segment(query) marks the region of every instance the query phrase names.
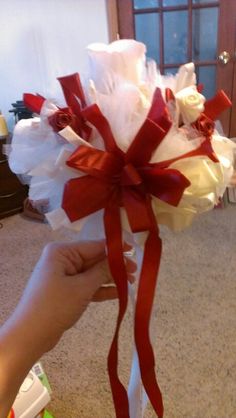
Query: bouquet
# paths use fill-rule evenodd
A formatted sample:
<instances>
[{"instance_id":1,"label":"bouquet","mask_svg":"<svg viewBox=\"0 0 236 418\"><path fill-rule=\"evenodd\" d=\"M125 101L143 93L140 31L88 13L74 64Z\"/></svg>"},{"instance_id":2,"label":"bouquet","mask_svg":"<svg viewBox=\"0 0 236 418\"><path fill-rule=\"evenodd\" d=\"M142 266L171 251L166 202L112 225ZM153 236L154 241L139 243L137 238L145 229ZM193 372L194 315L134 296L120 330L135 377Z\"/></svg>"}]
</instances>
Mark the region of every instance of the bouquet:
<instances>
[{"instance_id":1,"label":"bouquet","mask_svg":"<svg viewBox=\"0 0 236 418\"><path fill-rule=\"evenodd\" d=\"M119 300L119 310L115 333L108 357L108 368L115 409L117 417L137 418L137 401L128 396L118 374L118 342L119 330L126 311L129 292L123 250L123 241L127 240L142 250L141 269L135 303L134 332L136 352L142 384L157 416L163 418L163 405L161 392L156 379L154 357L149 335L149 326L161 255L162 244L158 226L162 224L175 231L179 231L189 226L197 215L214 208L223 194L233 173L234 143L217 132L215 122L221 113L231 105L223 90L210 100L206 100L197 82L193 63L183 64L175 76L161 76L154 61L146 62L145 45L134 40L118 40L109 45L99 44L89 45L87 49L90 63L89 73L82 84L78 73L58 78L65 97L65 103L61 104L38 95L24 94L25 105L39 116L19 121L15 128L9 160L10 166L15 173L24 175L29 184L29 197L35 202L47 202L47 219L53 228L66 227L74 229L88 238L106 238L109 266L118 290Z\"/></svg>"}]
</instances>

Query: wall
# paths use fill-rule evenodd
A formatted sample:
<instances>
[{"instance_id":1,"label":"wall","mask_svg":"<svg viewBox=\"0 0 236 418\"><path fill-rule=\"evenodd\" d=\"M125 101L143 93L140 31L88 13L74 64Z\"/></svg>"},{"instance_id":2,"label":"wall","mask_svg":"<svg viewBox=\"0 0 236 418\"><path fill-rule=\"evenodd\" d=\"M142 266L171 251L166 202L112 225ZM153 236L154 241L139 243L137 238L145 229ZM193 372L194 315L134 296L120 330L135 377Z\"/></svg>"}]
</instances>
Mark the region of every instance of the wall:
<instances>
[{"instance_id":1,"label":"wall","mask_svg":"<svg viewBox=\"0 0 236 418\"><path fill-rule=\"evenodd\" d=\"M0 109L5 116L11 130L13 122L13 117L8 111L11 107L11 103L21 99L24 92L39 93L48 97L55 97L60 96L60 89L56 77L79 71L82 76L86 73L86 45L92 42L108 42L108 30L105 0L0 0Z\"/></svg>"}]
</instances>

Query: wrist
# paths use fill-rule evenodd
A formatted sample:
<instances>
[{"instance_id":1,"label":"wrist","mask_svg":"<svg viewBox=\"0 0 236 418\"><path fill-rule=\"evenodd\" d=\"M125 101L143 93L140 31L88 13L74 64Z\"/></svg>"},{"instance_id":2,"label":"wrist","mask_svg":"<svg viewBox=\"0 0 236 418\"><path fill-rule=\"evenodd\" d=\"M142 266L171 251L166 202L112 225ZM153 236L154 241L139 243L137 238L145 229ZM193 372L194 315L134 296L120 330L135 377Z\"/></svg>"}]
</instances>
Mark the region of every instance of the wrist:
<instances>
[{"instance_id":1,"label":"wrist","mask_svg":"<svg viewBox=\"0 0 236 418\"><path fill-rule=\"evenodd\" d=\"M0 386L3 392L17 392L24 379L29 371L40 356L37 341L33 339L34 335L32 335L27 332L27 328L24 323L22 324L12 318L10 318L0 329Z\"/></svg>"}]
</instances>

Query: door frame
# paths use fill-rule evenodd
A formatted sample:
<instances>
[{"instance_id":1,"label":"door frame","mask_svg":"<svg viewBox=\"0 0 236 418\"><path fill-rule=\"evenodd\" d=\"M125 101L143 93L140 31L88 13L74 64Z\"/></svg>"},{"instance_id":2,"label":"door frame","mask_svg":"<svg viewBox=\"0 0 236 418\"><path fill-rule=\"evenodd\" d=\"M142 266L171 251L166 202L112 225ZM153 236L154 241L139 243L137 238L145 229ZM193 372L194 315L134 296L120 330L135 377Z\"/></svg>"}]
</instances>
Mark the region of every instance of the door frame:
<instances>
[{"instance_id":1,"label":"door frame","mask_svg":"<svg viewBox=\"0 0 236 418\"><path fill-rule=\"evenodd\" d=\"M221 121L224 127L225 127L226 135L230 137L236 137L236 73L236 4L235 0L221 0L220 3L218 32L218 49L217 53L218 57L223 50L229 52L231 58L226 67L219 64L217 67L217 89L223 89L232 102L232 107L222 114ZM231 19L228 19L229 15Z\"/></svg>"},{"instance_id":2,"label":"door frame","mask_svg":"<svg viewBox=\"0 0 236 418\"><path fill-rule=\"evenodd\" d=\"M121 17L118 16L118 4L117 0L106 0L106 8L107 16L108 28L108 32L109 42L110 42L114 41L120 37L119 30L119 22L121 21Z\"/></svg>"}]
</instances>

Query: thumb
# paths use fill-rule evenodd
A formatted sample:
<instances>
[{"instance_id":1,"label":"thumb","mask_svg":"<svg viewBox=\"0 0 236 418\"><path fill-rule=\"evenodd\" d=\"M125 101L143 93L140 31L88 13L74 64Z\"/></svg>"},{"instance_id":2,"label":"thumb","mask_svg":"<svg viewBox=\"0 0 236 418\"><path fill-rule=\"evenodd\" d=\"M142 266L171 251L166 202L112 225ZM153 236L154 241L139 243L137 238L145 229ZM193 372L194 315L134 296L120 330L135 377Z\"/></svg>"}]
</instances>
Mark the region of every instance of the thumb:
<instances>
[{"instance_id":1,"label":"thumb","mask_svg":"<svg viewBox=\"0 0 236 418\"><path fill-rule=\"evenodd\" d=\"M80 274L80 279L84 287L84 289L85 287L92 297L94 294L102 285L113 282L113 281L108 264L108 263L107 259L102 259L104 260L98 262L94 265L89 268L85 271L81 273Z\"/></svg>"}]
</instances>

